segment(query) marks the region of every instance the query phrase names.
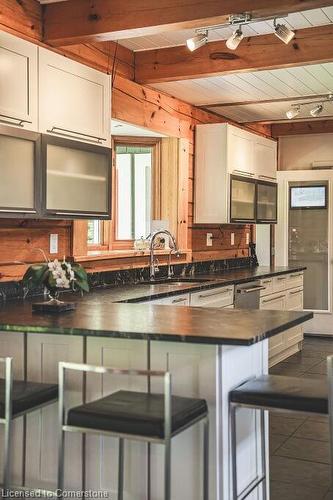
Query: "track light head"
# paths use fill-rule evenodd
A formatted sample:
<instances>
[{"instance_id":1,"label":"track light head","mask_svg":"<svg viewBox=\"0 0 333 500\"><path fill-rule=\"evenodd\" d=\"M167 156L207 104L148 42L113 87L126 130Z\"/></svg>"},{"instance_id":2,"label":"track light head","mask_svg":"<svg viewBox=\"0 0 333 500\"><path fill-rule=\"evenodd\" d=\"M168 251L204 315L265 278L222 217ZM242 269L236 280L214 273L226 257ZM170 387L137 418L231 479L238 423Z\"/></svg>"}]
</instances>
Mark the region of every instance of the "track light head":
<instances>
[{"instance_id":1,"label":"track light head","mask_svg":"<svg viewBox=\"0 0 333 500\"><path fill-rule=\"evenodd\" d=\"M300 106L292 106L291 109L286 112L286 115L288 119L292 119L299 115L299 114L301 110Z\"/></svg>"},{"instance_id":2,"label":"track light head","mask_svg":"<svg viewBox=\"0 0 333 500\"><path fill-rule=\"evenodd\" d=\"M274 21L275 33L275 34L280 40L286 44L289 44L291 40L295 37L295 32L291 30L284 24L277 24L275 19Z\"/></svg>"},{"instance_id":3,"label":"track light head","mask_svg":"<svg viewBox=\"0 0 333 500\"><path fill-rule=\"evenodd\" d=\"M310 113L312 116L313 117L317 117L322 113L323 109L324 109L322 104L319 104L313 108L310 112Z\"/></svg>"},{"instance_id":4,"label":"track light head","mask_svg":"<svg viewBox=\"0 0 333 500\"><path fill-rule=\"evenodd\" d=\"M226 42L226 45L229 50L236 50L239 45L243 39L244 37L244 35L241 29L241 27L239 27L229 38Z\"/></svg>"},{"instance_id":5,"label":"track light head","mask_svg":"<svg viewBox=\"0 0 333 500\"><path fill-rule=\"evenodd\" d=\"M192 52L205 45L208 41L208 30L204 30L204 31L197 32L195 36L191 38L186 41L187 48Z\"/></svg>"}]
</instances>

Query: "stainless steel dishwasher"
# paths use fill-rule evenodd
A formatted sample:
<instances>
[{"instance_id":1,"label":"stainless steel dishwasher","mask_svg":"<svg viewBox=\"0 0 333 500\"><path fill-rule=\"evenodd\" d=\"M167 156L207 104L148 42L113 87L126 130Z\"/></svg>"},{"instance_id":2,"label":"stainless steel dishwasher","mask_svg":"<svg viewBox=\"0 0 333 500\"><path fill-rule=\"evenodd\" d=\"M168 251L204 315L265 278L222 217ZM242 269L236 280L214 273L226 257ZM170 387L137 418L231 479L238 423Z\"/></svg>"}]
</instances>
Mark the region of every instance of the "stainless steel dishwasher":
<instances>
[{"instance_id":1,"label":"stainless steel dishwasher","mask_svg":"<svg viewBox=\"0 0 333 500\"><path fill-rule=\"evenodd\" d=\"M260 303L260 291L266 288L261 286L259 282L253 281L255 282L250 282L243 284L237 285L235 288L235 308L244 309L259 309Z\"/></svg>"}]
</instances>

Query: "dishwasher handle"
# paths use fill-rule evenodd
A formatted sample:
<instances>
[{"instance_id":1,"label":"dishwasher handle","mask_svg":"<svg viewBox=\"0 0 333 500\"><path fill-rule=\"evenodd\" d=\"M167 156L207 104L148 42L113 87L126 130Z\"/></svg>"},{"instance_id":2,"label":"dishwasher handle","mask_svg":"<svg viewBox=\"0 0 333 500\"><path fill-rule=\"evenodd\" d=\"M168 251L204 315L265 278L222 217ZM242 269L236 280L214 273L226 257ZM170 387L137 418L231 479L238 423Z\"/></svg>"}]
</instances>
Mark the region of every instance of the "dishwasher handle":
<instances>
[{"instance_id":1,"label":"dishwasher handle","mask_svg":"<svg viewBox=\"0 0 333 500\"><path fill-rule=\"evenodd\" d=\"M263 286L255 286L257 287L246 288L237 290L237 293L249 293L256 292L261 290L265 290L267 288Z\"/></svg>"}]
</instances>

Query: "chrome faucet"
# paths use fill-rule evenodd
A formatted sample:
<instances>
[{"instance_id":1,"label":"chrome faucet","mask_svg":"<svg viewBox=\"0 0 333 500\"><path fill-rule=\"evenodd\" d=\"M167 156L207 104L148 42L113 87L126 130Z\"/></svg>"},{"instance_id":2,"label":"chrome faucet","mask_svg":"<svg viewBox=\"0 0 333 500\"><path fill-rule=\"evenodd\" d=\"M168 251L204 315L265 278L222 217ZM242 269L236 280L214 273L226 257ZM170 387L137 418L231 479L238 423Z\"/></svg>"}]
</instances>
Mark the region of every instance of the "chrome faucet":
<instances>
[{"instance_id":1,"label":"chrome faucet","mask_svg":"<svg viewBox=\"0 0 333 500\"><path fill-rule=\"evenodd\" d=\"M180 256L175 238L170 231L166 230L158 230L150 235L150 280L153 281L155 280L155 274L158 270L158 266L156 264L154 253L154 246L157 236L161 235L165 235L169 238L169 242L171 242L171 246L169 255L168 264L168 278L170 279L174 275L171 263L171 257L173 252L178 258Z\"/></svg>"}]
</instances>

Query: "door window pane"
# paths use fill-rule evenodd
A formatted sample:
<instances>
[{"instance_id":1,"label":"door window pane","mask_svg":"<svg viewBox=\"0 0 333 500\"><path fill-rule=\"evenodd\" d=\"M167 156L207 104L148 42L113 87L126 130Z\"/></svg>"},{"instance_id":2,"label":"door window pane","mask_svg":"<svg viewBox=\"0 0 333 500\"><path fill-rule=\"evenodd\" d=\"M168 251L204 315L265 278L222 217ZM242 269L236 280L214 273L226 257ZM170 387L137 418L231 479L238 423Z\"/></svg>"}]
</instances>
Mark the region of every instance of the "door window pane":
<instances>
[{"instance_id":1,"label":"door window pane","mask_svg":"<svg viewBox=\"0 0 333 500\"><path fill-rule=\"evenodd\" d=\"M328 247L328 229L329 219L328 208L289 208L289 241L288 245L289 265L306 266L307 270L304 276L304 308L312 310L328 310L328 285L329 270ZM291 182L288 186L303 186L316 185L316 182ZM321 185L329 184L326 182L317 182Z\"/></svg>"},{"instance_id":2,"label":"door window pane","mask_svg":"<svg viewBox=\"0 0 333 500\"><path fill-rule=\"evenodd\" d=\"M103 221L97 220L89 220L88 223L88 245L101 245L102 243L102 239L101 222Z\"/></svg>"},{"instance_id":3,"label":"door window pane","mask_svg":"<svg viewBox=\"0 0 333 500\"><path fill-rule=\"evenodd\" d=\"M152 168L152 147L124 146L116 146L116 153L117 191L117 209L116 240L131 240L146 236L150 233L151 215L151 199L152 195L151 190Z\"/></svg>"},{"instance_id":4,"label":"door window pane","mask_svg":"<svg viewBox=\"0 0 333 500\"><path fill-rule=\"evenodd\" d=\"M255 220L255 183L244 180L232 179L232 193L231 214L231 218L237 220Z\"/></svg>"}]
</instances>

